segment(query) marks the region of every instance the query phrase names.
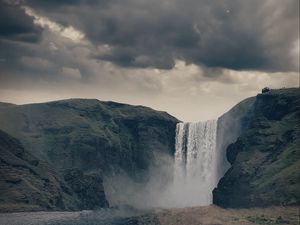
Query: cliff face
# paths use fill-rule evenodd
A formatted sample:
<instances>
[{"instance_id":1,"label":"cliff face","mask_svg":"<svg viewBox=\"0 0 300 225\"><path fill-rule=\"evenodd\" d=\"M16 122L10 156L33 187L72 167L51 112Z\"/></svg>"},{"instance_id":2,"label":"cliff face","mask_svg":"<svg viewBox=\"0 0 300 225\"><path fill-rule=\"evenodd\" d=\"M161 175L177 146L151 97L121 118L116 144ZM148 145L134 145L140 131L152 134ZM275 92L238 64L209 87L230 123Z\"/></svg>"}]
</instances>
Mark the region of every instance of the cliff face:
<instances>
[{"instance_id":1,"label":"cliff face","mask_svg":"<svg viewBox=\"0 0 300 225\"><path fill-rule=\"evenodd\" d=\"M251 97L244 100L235 106L226 113L219 117L217 123L217 141L216 139L217 163L218 167L217 176L218 180L223 177L225 172L230 168L230 164L227 159L226 149L231 143L235 142L242 133L244 129L247 125L249 120L248 118L251 114L253 110L253 106L255 101L255 97Z\"/></svg>"},{"instance_id":2,"label":"cliff face","mask_svg":"<svg viewBox=\"0 0 300 225\"><path fill-rule=\"evenodd\" d=\"M111 102L101 102L97 100L72 99L39 104L17 105L3 104L0 108L0 129L20 140L19 146L39 161L45 162L60 182L56 182L54 186L61 189L65 186L70 190L71 197L67 196L65 200L74 201L71 205L75 205L74 209L89 209L108 206L104 195L102 183L103 176L109 176L124 173L137 182L143 182L147 180L148 168L157 162L157 155L162 153L172 155L174 150L176 119L164 112L160 112L141 106L133 106ZM54 204L47 208L51 209L61 209L68 208L68 203L61 204ZM13 190L5 183L0 186L3 191ZM36 181L42 184L35 189L43 189L43 181L37 176ZM33 190L24 186L17 188L22 189L29 193ZM26 169L18 166L19 174L25 173ZM14 148L13 146L8 150L3 155L11 154ZM5 203L10 199L15 199L15 196L11 196L1 202ZM49 190L49 199L53 197ZM54 193L61 193L53 189ZM41 204L37 202L33 204Z\"/></svg>"},{"instance_id":3,"label":"cliff face","mask_svg":"<svg viewBox=\"0 0 300 225\"><path fill-rule=\"evenodd\" d=\"M272 90L257 96L253 105L243 116L240 135L236 141L227 147L227 158L231 166L219 183L217 188L213 191L214 203L226 207L248 207L274 205L288 205L299 204L299 154L300 138L299 134L300 102L300 94L299 89L282 89L278 90ZM231 129L228 129L229 134Z\"/></svg>"}]
</instances>

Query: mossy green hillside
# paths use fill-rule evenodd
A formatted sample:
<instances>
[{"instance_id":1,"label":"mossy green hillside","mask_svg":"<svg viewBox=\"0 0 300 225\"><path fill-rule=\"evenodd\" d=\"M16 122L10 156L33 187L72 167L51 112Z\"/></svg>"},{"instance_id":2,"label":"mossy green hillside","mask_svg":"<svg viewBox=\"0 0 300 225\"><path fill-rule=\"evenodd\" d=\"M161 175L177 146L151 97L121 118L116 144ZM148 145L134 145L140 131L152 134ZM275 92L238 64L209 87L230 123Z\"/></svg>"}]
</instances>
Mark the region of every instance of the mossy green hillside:
<instances>
[{"instance_id":1,"label":"mossy green hillside","mask_svg":"<svg viewBox=\"0 0 300 225\"><path fill-rule=\"evenodd\" d=\"M174 151L175 129L178 120L164 112L160 112L146 107L129 105L112 102L103 102L93 99L70 99L66 100L44 103L23 105L1 104L0 111L0 129L15 139L24 150L39 162L43 162L51 172L45 172L45 178L51 180L52 173L57 177L57 182L49 187L49 189L45 189L43 180L28 173L26 168L18 166L17 173L25 177L22 181L8 185L5 180L0 184L0 188L4 193L8 192L13 193L17 188L22 195L28 196L22 202L17 195L12 194L1 200L3 204L15 205L13 210L19 210L27 204L29 210L34 208L51 210L58 209L92 209L100 207L106 207L108 203L105 197L102 182L104 176L111 176L123 172L137 182L147 182L150 164L160 163L153 158L158 154L165 154L172 156ZM4 149L1 155L3 159L15 160L11 153L16 145L8 149ZM30 199L30 193L39 192L40 198ZM49 203L50 199L56 199L57 194L61 204ZM7 171L15 171L16 167L8 167ZM27 182L26 178L32 180Z\"/></svg>"},{"instance_id":2,"label":"mossy green hillside","mask_svg":"<svg viewBox=\"0 0 300 225\"><path fill-rule=\"evenodd\" d=\"M241 134L237 141L230 145L227 150L227 157L232 166L219 183L217 189L214 190L214 202L222 206L229 207L248 207L274 205L295 205L300 203L299 173L300 153L299 147L300 145L300 92L298 88L286 89L274 90L258 95L252 109L245 115L248 124L244 126Z\"/></svg>"}]
</instances>

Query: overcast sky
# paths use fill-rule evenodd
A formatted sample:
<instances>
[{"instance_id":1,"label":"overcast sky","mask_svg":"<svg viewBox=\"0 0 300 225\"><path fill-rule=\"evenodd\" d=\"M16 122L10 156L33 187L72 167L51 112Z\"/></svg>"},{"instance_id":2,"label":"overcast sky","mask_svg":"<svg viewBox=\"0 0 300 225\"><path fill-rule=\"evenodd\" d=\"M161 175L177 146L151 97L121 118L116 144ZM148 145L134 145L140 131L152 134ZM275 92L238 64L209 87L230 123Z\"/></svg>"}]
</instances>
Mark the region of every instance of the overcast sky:
<instances>
[{"instance_id":1,"label":"overcast sky","mask_svg":"<svg viewBox=\"0 0 300 225\"><path fill-rule=\"evenodd\" d=\"M140 0L0 0L0 101L10 102L20 104L70 98L96 98L100 100L110 100L138 105L143 105L168 112L183 121L199 121L216 118L240 101L247 97L256 95L265 85L274 88L299 86L299 0Z\"/></svg>"}]
</instances>

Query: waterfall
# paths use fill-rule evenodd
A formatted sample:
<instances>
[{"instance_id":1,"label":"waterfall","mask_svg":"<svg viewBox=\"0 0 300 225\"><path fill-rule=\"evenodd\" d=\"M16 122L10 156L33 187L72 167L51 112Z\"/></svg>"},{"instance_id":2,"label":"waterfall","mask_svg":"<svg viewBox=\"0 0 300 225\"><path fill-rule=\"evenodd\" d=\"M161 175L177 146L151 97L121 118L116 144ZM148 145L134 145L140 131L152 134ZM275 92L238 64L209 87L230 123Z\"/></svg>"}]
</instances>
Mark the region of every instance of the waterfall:
<instances>
[{"instance_id":1,"label":"waterfall","mask_svg":"<svg viewBox=\"0 0 300 225\"><path fill-rule=\"evenodd\" d=\"M148 182L144 184L137 183L124 174L113 177L106 177L104 181L108 198L110 203L130 205L136 208L150 208L154 207L165 208L179 208L195 206L204 206L212 204L212 190L216 187L219 180L229 168L229 164L226 158L226 149L229 144L235 141L238 133L237 125L238 123L227 116L217 120L194 123L178 123L176 127L175 154L174 158L168 154L165 155L161 153L155 156L161 160L151 168Z\"/></svg>"},{"instance_id":2,"label":"waterfall","mask_svg":"<svg viewBox=\"0 0 300 225\"><path fill-rule=\"evenodd\" d=\"M212 189L216 186L219 179L217 173L217 169L218 158L216 150L217 121L211 119L210 121L194 123L178 123L176 129L176 145L175 154L174 177L174 185L176 188L177 194L183 195L180 204L183 206L208 205L212 203Z\"/></svg>"}]
</instances>

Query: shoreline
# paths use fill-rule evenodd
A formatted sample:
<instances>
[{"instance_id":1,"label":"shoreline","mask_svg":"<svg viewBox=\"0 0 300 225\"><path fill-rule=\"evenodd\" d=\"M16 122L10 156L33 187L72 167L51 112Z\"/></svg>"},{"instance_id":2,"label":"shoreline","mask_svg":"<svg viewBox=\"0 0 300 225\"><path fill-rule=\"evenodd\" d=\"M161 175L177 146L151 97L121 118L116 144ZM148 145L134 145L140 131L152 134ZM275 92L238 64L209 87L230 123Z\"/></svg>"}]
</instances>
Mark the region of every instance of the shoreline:
<instances>
[{"instance_id":1,"label":"shoreline","mask_svg":"<svg viewBox=\"0 0 300 225\"><path fill-rule=\"evenodd\" d=\"M137 225L141 224L148 225L196 225L200 224L207 225L217 224L228 225L242 224L246 225L257 224L280 224L299 225L299 212L300 206L272 206L261 208L254 208L226 209L213 205L209 206L205 206L181 208L164 209L160 208L155 208L147 211L128 209L105 208L97 210L67 211L50 211L28 212L20 212L0 213L0 224L18 225L25 224L31 225L42 224L68 225L72 224L77 225L99 224L103 224L107 225L112 224L130 224Z\"/></svg>"}]
</instances>

